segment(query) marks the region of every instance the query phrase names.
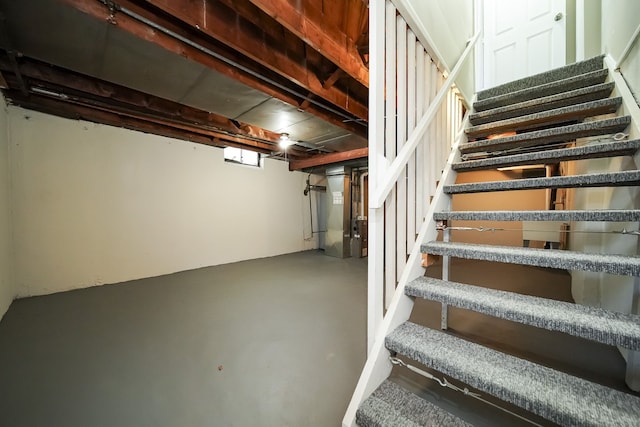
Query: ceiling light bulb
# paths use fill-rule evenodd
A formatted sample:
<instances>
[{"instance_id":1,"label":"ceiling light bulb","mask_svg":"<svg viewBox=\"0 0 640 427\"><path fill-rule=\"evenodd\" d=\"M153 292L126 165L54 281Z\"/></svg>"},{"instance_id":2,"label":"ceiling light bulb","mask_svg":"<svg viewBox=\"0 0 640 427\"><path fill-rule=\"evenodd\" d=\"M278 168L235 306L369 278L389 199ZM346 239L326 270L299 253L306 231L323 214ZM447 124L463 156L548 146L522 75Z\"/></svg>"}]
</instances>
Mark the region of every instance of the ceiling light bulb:
<instances>
[{"instance_id":1,"label":"ceiling light bulb","mask_svg":"<svg viewBox=\"0 0 640 427\"><path fill-rule=\"evenodd\" d=\"M289 134L287 133L282 133L280 136L280 140L279 144L282 148L286 148L294 144L294 141L290 140L289 138Z\"/></svg>"}]
</instances>

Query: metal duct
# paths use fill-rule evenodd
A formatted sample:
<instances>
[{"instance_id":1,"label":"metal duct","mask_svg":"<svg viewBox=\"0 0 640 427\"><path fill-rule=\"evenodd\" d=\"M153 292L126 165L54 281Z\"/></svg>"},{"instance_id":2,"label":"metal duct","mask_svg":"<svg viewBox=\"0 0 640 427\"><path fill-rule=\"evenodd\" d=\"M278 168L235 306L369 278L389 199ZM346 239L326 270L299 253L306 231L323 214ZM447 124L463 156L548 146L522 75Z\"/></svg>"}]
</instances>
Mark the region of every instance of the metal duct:
<instances>
[{"instance_id":1,"label":"metal duct","mask_svg":"<svg viewBox=\"0 0 640 427\"><path fill-rule=\"evenodd\" d=\"M325 244L325 254L331 256L342 258L350 257L351 223L351 168L345 167L335 167L326 170L327 182L327 228Z\"/></svg>"}]
</instances>

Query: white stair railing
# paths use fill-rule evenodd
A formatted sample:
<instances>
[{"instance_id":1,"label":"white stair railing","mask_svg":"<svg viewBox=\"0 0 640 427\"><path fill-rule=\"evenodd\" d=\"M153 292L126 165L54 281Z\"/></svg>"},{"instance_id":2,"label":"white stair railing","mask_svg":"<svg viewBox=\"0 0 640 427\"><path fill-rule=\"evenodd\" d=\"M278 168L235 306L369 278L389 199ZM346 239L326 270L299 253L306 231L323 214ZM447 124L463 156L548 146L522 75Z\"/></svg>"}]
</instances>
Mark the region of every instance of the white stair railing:
<instances>
[{"instance_id":1,"label":"white stair railing","mask_svg":"<svg viewBox=\"0 0 640 427\"><path fill-rule=\"evenodd\" d=\"M391 368L383 338L409 316L414 302L403 294L405 284L423 274L420 243L436 238L436 229L432 219L434 211L448 208L449 198L441 192L442 185L455 183L455 173L450 167L458 150L453 150L464 136L462 131L464 104L454 82L479 36L475 35L470 41L455 66L447 76L435 65L442 62L428 53L434 50L422 43L425 36L414 31L408 23L416 20L403 18L397 3L406 11L403 0L370 1L369 155L368 314L368 359L343 421L344 426L355 426L355 414L359 405L390 374ZM383 320L384 308L388 310Z\"/></svg>"}]
</instances>

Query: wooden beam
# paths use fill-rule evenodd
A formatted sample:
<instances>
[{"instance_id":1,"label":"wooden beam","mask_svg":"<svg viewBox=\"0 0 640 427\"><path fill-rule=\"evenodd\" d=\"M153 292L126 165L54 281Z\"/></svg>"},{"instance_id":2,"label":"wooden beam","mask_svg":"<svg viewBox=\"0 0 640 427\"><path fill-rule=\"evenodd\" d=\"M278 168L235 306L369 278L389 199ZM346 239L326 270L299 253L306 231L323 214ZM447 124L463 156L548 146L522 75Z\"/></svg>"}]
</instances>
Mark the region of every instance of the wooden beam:
<instances>
[{"instance_id":1,"label":"wooden beam","mask_svg":"<svg viewBox=\"0 0 640 427\"><path fill-rule=\"evenodd\" d=\"M26 97L16 90L5 90L5 96L15 105L28 109L76 120L84 120L173 138L216 147L235 147L255 151L267 155L274 154L273 146L256 141L248 141L226 135L222 135L186 125L173 123L138 115L98 107L94 105L86 105L78 101L72 102L31 94ZM288 149L287 154L290 158L299 159L301 151Z\"/></svg>"},{"instance_id":2,"label":"wooden beam","mask_svg":"<svg viewBox=\"0 0 640 427\"><path fill-rule=\"evenodd\" d=\"M197 120L198 117L209 117L210 113L198 110L85 76L70 72L67 76L62 69L47 66L40 69L29 58L23 58L22 69L30 81L30 92L27 96L15 94L20 85L16 76L10 72L5 72L7 84L11 89L5 92L15 104L53 114L66 116L71 113L93 121L116 114L120 121L110 119L107 124L129 127L121 121L128 121L147 132L165 135L171 129L171 136L186 140L209 141L214 139L224 145L248 149L271 155L275 152L283 152L279 144L279 134L242 123L228 124L222 119L232 122L217 115L214 125L207 121ZM290 147L287 152L291 158L305 158L309 156L307 152ZM0 57L0 70L9 66L7 58ZM43 96L35 90L43 89L51 95ZM215 125L221 123L226 124L227 130ZM153 132L158 128L163 132ZM160 104L164 109L158 108Z\"/></svg>"},{"instance_id":3,"label":"wooden beam","mask_svg":"<svg viewBox=\"0 0 640 427\"><path fill-rule=\"evenodd\" d=\"M223 116L198 109L150 95L112 83L78 73L51 66L23 56L19 68L20 73L32 81L43 82L91 95L103 99L111 100L118 105L125 105L129 108L134 108L141 112L152 112L167 118L184 121L194 125L212 128L235 134L269 141L275 144L279 143L280 133L273 132L259 127L231 120ZM0 71L12 72L8 59L0 55Z\"/></svg>"},{"instance_id":4,"label":"wooden beam","mask_svg":"<svg viewBox=\"0 0 640 427\"><path fill-rule=\"evenodd\" d=\"M335 27L325 22L316 22L303 14L292 2L285 0L248 0L297 36L332 62L350 76L364 86L368 88L368 70L361 60L355 44L346 34Z\"/></svg>"},{"instance_id":5,"label":"wooden beam","mask_svg":"<svg viewBox=\"0 0 640 427\"><path fill-rule=\"evenodd\" d=\"M118 13L114 23L119 28L145 40L158 45L169 51L204 65L220 73L296 107L301 103L299 98L242 70L230 66L223 61L201 51L159 31L152 30L145 24L122 13ZM365 137L367 133L366 127L351 121L344 121L344 118L312 103L307 111L326 121L342 128L352 133ZM65 3L90 16L103 21L107 21L112 14L106 6L96 0L61 0ZM222 55L232 55L228 51L220 51L220 46L213 44L186 31L163 17L156 17L159 23L172 31L195 40L203 46ZM254 64L248 62L239 57L235 57L232 59L247 68L256 72L264 72L269 70L260 69ZM274 75L272 78L282 85L294 87L292 83L281 77ZM133 5L128 5L137 13L151 15L147 12ZM297 89L304 92L299 86Z\"/></svg>"},{"instance_id":6,"label":"wooden beam","mask_svg":"<svg viewBox=\"0 0 640 427\"><path fill-rule=\"evenodd\" d=\"M12 47L12 45L7 28L6 18L5 18L4 14L0 13L0 45L5 48L8 56L11 67L18 80L19 84L19 88L23 95L28 95L28 90L26 84L18 68L18 63L16 57L17 53Z\"/></svg>"},{"instance_id":7,"label":"wooden beam","mask_svg":"<svg viewBox=\"0 0 640 427\"><path fill-rule=\"evenodd\" d=\"M302 102L299 104L298 109L302 111L306 111L309 108L311 104L309 100L313 97L313 94L308 94L306 99Z\"/></svg>"},{"instance_id":8,"label":"wooden beam","mask_svg":"<svg viewBox=\"0 0 640 427\"><path fill-rule=\"evenodd\" d=\"M70 104L59 100L38 96L23 97L18 91L5 91L5 96L15 105L28 109L74 120L84 120L102 124L174 138L210 146L221 147L225 146L222 141L196 133L190 133L183 131L179 131L171 127L154 124L120 115L116 113L103 111L77 105Z\"/></svg>"},{"instance_id":9,"label":"wooden beam","mask_svg":"<svg viewBox=\"0 0 640 427\"><path fill-rule=\"evenodd\" d=\"M339 68L338 67L323 83L323 87L328 88L332 87L343 75L343 70Z\"/></svg>"},{"instance_id":10,"label":"wooden beam","mask_svg":"<svg viewBox=\"0 0 640 427\"><path fill-rule=\"evenodd\" d=\"M365 158L368 156L368 147L357 149L348 151L319 155L314 156L306 159L297 160L289 162L289 170L293 171L307 168L352 160L356 159Z\"/></svg>"},{"instance_id":11,"label":"wooden beam","mask_svg":"<svg viewBox=\"0 0 640 427\"><path fill-rule=\"evenodd\" d=\"M155 117L149 114L135 112L103 104L94 100L83 100L72 95L63 100L31 94L26 98L18 97L14 94L8 95L14 103L27 108L38 109L39 104L46 108L56 104L62 111L73 111L82 113L82 118L100 117L100 113L117 115L123 123L127 120L138 124L145 123L150 133L155 133L150 129L172 129L175 136L183 132L189 137L181 137L180 139L191 140L192 135L198 135L208 140L219 140L221 146L232 144L238 147L271 154L276 146L262 142L239 137L205 129L178 122ZM57 116L56 110L49 107L48 111ZM90 110L95 110L96 114L89 114ZM62 106L59 104L67 104Z\"/></svg>"},{"instance_id":12,"label":"wooden beam","mask_svg":"<svg viewBox=\"0 0 640 427\"><path fill-rule=\"evenodd\" d=\"M265 36L264 31L247 20L242 20L240 15L220 1L212 0L190 4L189 8L179 7L174 0L147 0L148 3L167 13L193 28L198 30L207 35L241 53L252 60L271 70L283 76L312 93L349 113L366 120L367 116L367 106L362 102L335 88L324 89L320 81L314 73L309 73L305 65L288 57L286 50L282 48L282 40L277 43L269 43L269 38ZM128 0L118 0L122 5L128 4Z\"/></svg>"}]
</instances>

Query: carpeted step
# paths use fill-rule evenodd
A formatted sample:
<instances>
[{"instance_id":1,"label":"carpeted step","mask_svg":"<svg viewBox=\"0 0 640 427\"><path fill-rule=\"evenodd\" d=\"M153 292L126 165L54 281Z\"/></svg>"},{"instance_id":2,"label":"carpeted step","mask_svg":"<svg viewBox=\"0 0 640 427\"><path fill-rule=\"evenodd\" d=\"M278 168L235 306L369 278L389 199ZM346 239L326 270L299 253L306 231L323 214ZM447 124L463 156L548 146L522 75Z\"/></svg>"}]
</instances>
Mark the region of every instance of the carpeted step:
<instances>
[{"instance_id":1,"label":"carpeted step","mask_svg":"<svg viewBox=\"0 0 640 427\"><path fill-rule=\"evenodd\" d=\"M608 69L602 69L556 81L541 81L538 86L526 87L515 91L476 101L473 105L474 112L479 112L509 105L541 98L582 88L604 83L608 75Z\"/></svg>"},{"instance_id":2,"label":"carpeted step","mask_svg":"<svg viewBox=\"0 0 640 427\"><path fill-rule=\"evenodd\" d=\"M544 111L606 98L611 94L615 84L611 82L586 87L545 97L500 107L472 114L469 117L470 123L475 126L495 121L532 114Z\"/></svg>"},{"instance_id":3,"label":"carpeted step","mask_svg":"<svg viewBox=\"0 0 640 427\"><path fill-rule=\"evenodd\" d=\"M615 390L481 346L442 332L434 330L406 321L393 331L385 340L387 348L477 389L532 412L561 425L584 426L637 426L640 413L640 398Z\"/></svg>"},{"instance_id":4,"label":"carpeted step","mask_svg":"<svg viewBox=\"0 0 640 427\"><path fill-rule=\"evenodd\" d=\"M632 276L640 276L640 256L586 253L564 250L542 249L465 243L432 241L421 245L421 251L426 254L439 255L447 255L451 257L544 267L570 270L602 272L619 275Z\"/></svg>"},{"instance_id":5,"label":"carpeted step","mask_svg":"<svg viewBox=\"0 0 640 427\"><path fill-rule=\"evenodd\" d=\"M437 221L450 220L475 221L473 220L486 221L589 221L612 222L640 222L640 210L531 210L529 211L467 211L435 212L433 218Z\"/></svg>"},{"instance_id":6,"label":"carpeted step","mask_svg":"<svg viewBox=\"0 0 640 427\"><path fill-rule=\"evenodd\" d=\"M568 78L603 69L604 54L591 58L570 64L550 70L492 87L478 92L477 99L482 100L504 94L554 81L561 80Z\"/></svg>"},{"instance_id":7,"label":"carpeted step","mask_svg":"<svg viewBox=\"0 0 640 427\"><path fill-rule=\"evenodd\" d=\"M443 191L447 194L467 194L471 193L503 191L554 188L570 188L603 187L635 186L640 185L640 170L632 170L630 171L577 175L533 178L486 182L478 182L463 184L457 184L444 186Z\"/></svg>"},{"instance_id":8,"label":"carpeted step","mask_svg":"<svg viewBox=\"0 0 640 427\"><path fill-rule=\"evenodd\" d=\"M469 424L439 407L417 396L389 380L385 380L372 395L361 404L356 414L356 423L361 427L407 427L430 426L471 426Z\"/></svg>"},{"instance_id":9,"label":"carpeted step","mask_svg":"<svg viewBox=\"0 0 640 427\"><path fill-rule=\"evenodd\" d=\"M512 136L505 137L488 140L483 140L461 144L459 147L461 154L528 148L526 147L541 146L561 142L566 142L574 140L578 138L608 134L611 134L624 131L631 121L630 116L623 116L601 120L591 121L582 123L523 133Z\"/></svg>"},{"instance_id":10,"label":"carpeted step","mask_svg":"<svg viewBox=\"0 0 640 427\"><path fill-rule=\"evenodd\" d=\"M633 350L640 350L640 316L613 312L597 308L576 304L464 284L426 277L420 277L406 285L405 291L407 295L440 302L445 304L470 310L496 317L537 327L561 332L610 345L617 345Z\"/></svg>"},{"instance_id":11,"label":"carpeted step","mask_svg":"<svg viewBox=\"0 0 640 427\"><path fill-rule=\"evenodd\" d=\"M467 161L457 162L452 165L453 170L460 172L491 169L502 167L537 164L556 164L563 161L577 160L621 156L629 156L634 154L640 147L640 140L636 140L607 142L570 148L554 149L550 149L520 154L499 156Z\"/></svg>"},{"instance_id":12,"label":"carpeted step","mask_svg":"<svg viewBox=\"0 0 640 427\"><path fill-rule=\"evenodd\" d=\"M515 131L520 132L554 124L581 121L588 117L597 116L616 112L622 103L622 98L618 97L598 100L559 108L507 119L480 125L470 127L464 131L469 139L483 138L493 134L497 134L509 131Z\"/></svg>"}]
</instances>

